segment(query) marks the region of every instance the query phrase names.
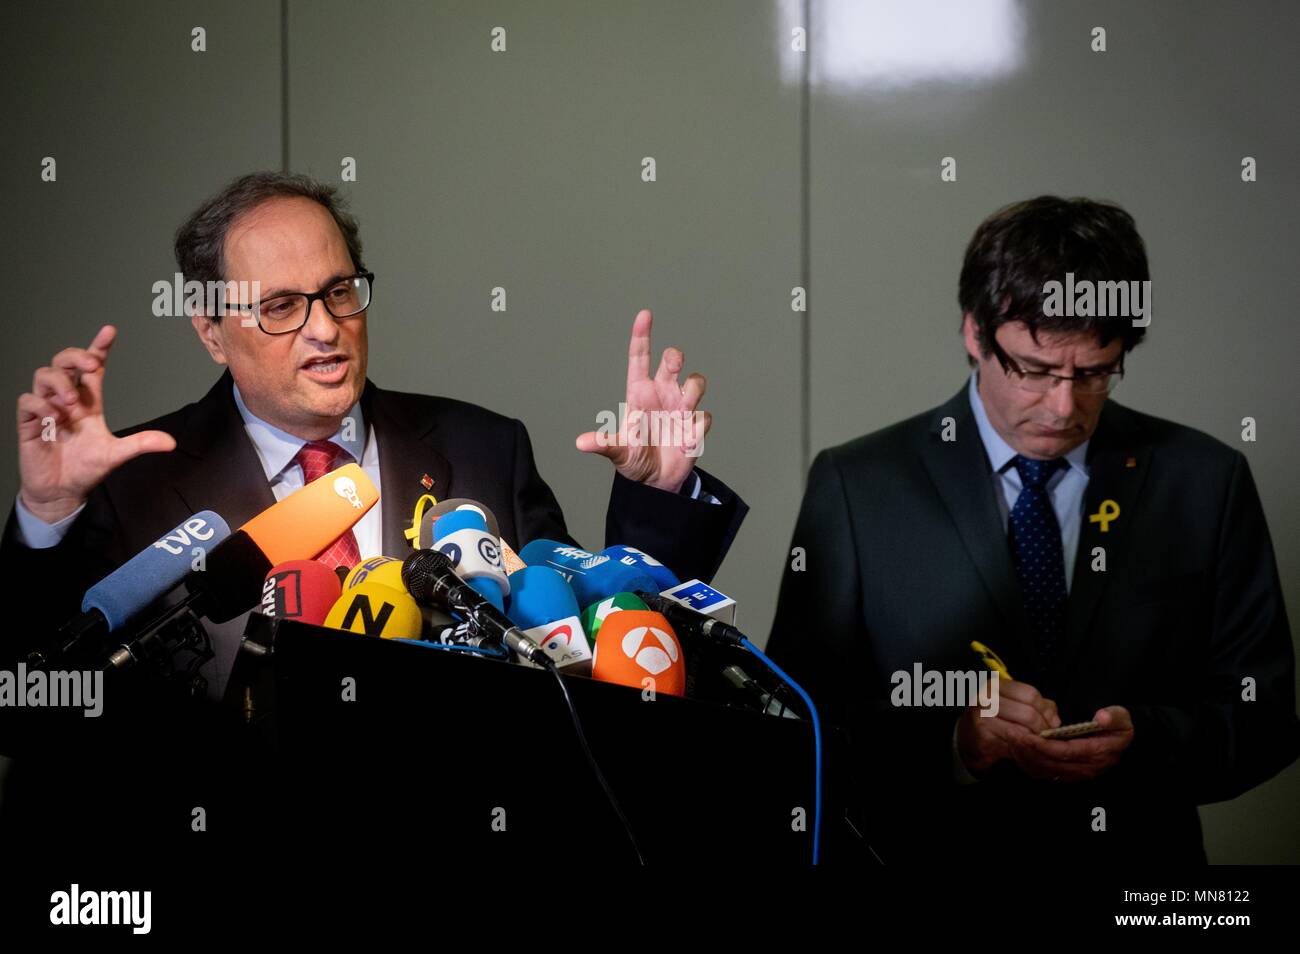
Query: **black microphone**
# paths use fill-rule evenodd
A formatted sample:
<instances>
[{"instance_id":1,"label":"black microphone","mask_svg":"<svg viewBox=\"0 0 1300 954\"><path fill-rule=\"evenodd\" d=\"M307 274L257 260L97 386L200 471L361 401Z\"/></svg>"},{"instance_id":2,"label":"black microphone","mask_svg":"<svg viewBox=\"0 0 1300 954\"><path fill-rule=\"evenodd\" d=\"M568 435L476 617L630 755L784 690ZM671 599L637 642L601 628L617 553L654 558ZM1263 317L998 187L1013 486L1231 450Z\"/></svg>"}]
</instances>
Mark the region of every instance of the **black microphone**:
<instances>
[{"instance_id":1,"label":"black microphone","mask_svg":"<svg viewBox=\"0 0 1300 954\"><path fill-rule=\"evenodd\" d=\"M656 593L637 591L636 595L645 602L648 608L662 614L672 625L675 629L684 629L723 646L741 647L747 637L736 627L699 612L672 599Z\"/></svg>"},{"instance_id":2,"label":"black microphone","mask_svg":"<svg viewBox=\"0 0 1300 954\"><path fill-rule=\"evenodd\" d=\"M555 665L541 647L510 621L507 616L455 573L452 562L447 555L435 550L417 550L404 559L401 574L406 589L417 602L430 602L440 609L459 616L488 637L503 644L530 663L549 670Z\"/></svg>"},{"instance_id":3,"label":"black microphone","mask_svg":"<svg viewBox=\"0 0 1300 954\"><path fill-rule=\"evenodd\" d=\"M231 534L209 554L203 571L192 573L184 579L185 596L137 630L133 638L121 644L104 665L104 669L126 669L138 662L170 655L178 645L191 645L205 638L197 619L204 618L223 624L257 605L262 583L272 566L260 546L242 529Z\"/></svg>"},{"instance_id":4,"label":"black microphone","mask_svg":"<svg viewBox=\"0 0 1300 954\"><path fill-rule=\"evenodd\" d=\"M778 698L776 691L767 690L738 665L732 664L721 669L721 676L736 689L738 694L746 699L749 707L766 714L799 720L799 715L789 708L784 701Z\"/></svg>"}]
</instances>

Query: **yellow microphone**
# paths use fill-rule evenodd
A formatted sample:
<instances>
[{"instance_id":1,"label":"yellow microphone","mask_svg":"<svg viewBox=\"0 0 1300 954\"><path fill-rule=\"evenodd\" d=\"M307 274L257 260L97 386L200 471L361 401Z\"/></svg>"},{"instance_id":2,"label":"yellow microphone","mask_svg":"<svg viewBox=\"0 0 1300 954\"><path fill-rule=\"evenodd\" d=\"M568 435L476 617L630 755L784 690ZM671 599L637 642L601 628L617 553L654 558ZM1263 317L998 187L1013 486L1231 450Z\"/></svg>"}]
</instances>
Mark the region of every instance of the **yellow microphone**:
<instances>
[{"instance_id":1,"label":"yellow microphone","mask_svg":"<svg viewBox=\"0 0 1300 954\"><path fill-rule=\"evenodd\" d=\"M423 619L418 603L403 589L398 589L376 581L366 580L350 588L346 588L325 619L324 626L355 633L386 638L421 639Z\"/></svg>"}]
</instances>

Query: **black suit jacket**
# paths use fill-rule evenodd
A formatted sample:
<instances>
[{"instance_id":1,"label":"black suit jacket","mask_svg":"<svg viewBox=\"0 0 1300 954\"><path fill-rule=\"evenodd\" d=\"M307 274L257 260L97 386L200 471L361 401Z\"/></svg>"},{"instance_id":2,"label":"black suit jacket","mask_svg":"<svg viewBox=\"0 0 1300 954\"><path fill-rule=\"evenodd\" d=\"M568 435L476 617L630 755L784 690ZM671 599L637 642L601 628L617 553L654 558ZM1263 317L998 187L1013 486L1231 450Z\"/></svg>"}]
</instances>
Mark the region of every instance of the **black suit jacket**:
<instances>
[{"instance_id":1,"label":"black suit jacket","mask_svg":"<svg viewBox=\"0 0 1300 954\"><path fill-rule=\"evenodd\" d=\"M0 637L10 643L0 658L15 658L24 639L43 623L59 624L78 611L83 591L196 511L214 509L233 529L276 502L233 399L231 375L227 371L200 401L121 433L157 428L175 436L178 448L171 453L143 455L118 468L95 489L60 545L42 551L20 544L12 511L0 548L3 577L16 594L43 593L38 605L29 597L15 602L35 611L29 628L11 624ZM403 534L428 474L436 498L468 497L486 504L496 516L502 538L517 551L534 538L550 538L572 543L555 496L538 473L526 429L521 422L455 399L382 390L368 380L361 399L365 422L375 430L379 448L384 553L401 558L410 548ZM704 488L721 501L716 505L661 491L615 476L606 518L606 542L633 545L657 557L683 579L712 579L749 508L722 482L700 470ZM243 617L223 626L211 626L217 655L208 672L210 689L217 695L225 684L243 626Z\"/></svg>"},{"instance_id":2,"label":"black suit jacket","mask_svg":"<svg viewBox=\"0 0 1300 954\"><path fill-rule=\"evenodd\" d=\"M1298 751L1292 643L1268 530L1245 456L1202 433L1107 401L1089 447L1085 516L1113 499L1121 513L1105 532L1084 517L1068 602L1061 677L1053 682L1042 675L1030 638L987 456L964 388L938 409L818 454L812 468L792 544L806 550L806 569L786 568L768 650L854 738L861 810L870 842L887 864L987 857L1004 845L1013 857L1096 860L1128 856L1204 861L1197 804L1232 798L1289 765ZM1006 762L986 780L964 787L953 781L952 736L959 710L891 706L895 671L981 669L968 644L974 638L999 652L1014 677L1029 682L1057 701L1064 722L1087 720L1099 706L1122 704L1133 714L1135 739L1116 767L1090 783L1033 782ZM1244 678L1255 680L1256 701L1242 701ZM1093 570L1095 547L1105 550L1105 571ZM1094 831L1097 807L1104 810L1106 831ZM955 441L942 440L947 418L955 424Z\"/></svg>"}]
</instances>

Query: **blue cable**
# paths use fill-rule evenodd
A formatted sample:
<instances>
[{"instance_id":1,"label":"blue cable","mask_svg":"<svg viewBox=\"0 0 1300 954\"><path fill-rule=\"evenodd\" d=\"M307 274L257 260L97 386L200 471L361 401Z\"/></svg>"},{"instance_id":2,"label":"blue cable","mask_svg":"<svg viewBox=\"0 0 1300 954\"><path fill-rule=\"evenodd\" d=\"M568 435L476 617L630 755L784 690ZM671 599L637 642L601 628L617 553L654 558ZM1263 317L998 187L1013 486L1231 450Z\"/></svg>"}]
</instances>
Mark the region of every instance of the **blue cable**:
<instances>
[{"instance_id":1,"label":"blue cable","mask_svg":"<svg viewBox=\"0 0 1300 954\"><path fill-rule=\"evenodd\" d=\"M813 865L819 864L820 852L820 826L822 810L823 758L822 736L819 716L816 707L808 693L760 650L747 638L743 638L740 644L757 657L783 681L795 690L802 698L809 710L813 725L815 744L815 797L813 831Z\"/></svg>"},{"instance_id":2,"label":"blue cable","mask_svg":"<svg viewBox=\"0 0 1300 954\"><path fill-rule=\"evenodd\" d=\"M460 645L441 643L409 638L393 638L392 641L418 645L436 649L478 654L492 658L506 659L509 655L503 651Z\"/></svg>"}]
</instances>

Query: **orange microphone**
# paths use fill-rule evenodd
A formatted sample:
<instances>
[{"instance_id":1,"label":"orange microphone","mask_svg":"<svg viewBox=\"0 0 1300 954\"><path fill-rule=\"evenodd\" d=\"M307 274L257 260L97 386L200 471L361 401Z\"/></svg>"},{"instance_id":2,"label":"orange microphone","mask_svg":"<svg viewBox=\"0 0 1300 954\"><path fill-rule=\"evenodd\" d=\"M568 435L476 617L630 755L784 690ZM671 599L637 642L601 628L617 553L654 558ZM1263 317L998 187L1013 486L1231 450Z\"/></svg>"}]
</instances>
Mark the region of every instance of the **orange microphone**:
<instances>
[{"instance_id":1,"label":"orange microphone","mask_svg":"<svg viewBox=\"0 0 1300 954\"><path fill-rule=\"evenodd\" d=\"M686 670L680 642L664 615L654 611L628 609L607 615L597 633L592 675L595 679L612 682L638 689L645 688L644 680L652 678L654 691L680 696L685 694Z\"/></svg>"},{"instance_id":2,"label":"orange microphone","mask_svg":"<svg viewBox=\"0 0 1300 954\"><path fill-rule=\"evenodd\" d=\"M354 525L379 499L379 491L358 464L351 463L318 478L248 521L240 528L262 551L271 565L318 556Z\"/></svg>"}]
</instances>

